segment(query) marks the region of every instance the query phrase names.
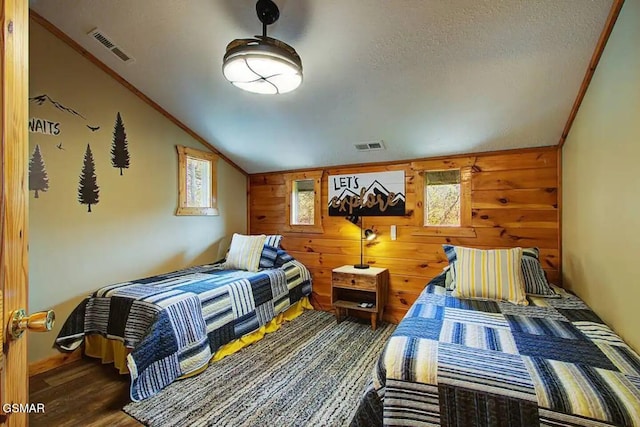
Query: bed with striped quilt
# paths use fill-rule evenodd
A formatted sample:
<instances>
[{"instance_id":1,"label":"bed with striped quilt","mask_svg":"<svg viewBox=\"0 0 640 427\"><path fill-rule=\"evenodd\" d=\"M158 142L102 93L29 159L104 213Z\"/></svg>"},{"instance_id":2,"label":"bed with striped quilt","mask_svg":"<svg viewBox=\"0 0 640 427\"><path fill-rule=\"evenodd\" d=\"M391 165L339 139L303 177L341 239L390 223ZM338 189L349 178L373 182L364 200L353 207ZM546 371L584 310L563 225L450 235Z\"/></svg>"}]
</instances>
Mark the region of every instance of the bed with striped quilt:
<instances>
[{"instance_id":1,"label":"bed with striped quilt","mask_svg":"<svg viewBox=\"0 0 640 427\"><path fill-rule=\"evenodd\" d=\"M79 304L66 321L56 340L56 345L63 350L72 351L81 345L86 335L99 334L110 339L121 340L130 351L126 361L131 375L131 399L138 401L153 395L178 378L202 368L221 346L256 330L300 300L311 293L311 275L305 266L283 252L277 267L254 272L239 270L225 270L222 263L200 266L138 280L103 287Z\"/></svg>"},{"instance_id":2,"label":"bed with striped quilt","mask_svg":"<svg viewBox=\"0 0 640 427\"><path fill-rule=\"evenodd\" d=\"M441 284L443 277L431 281L410 309L388 342L374 369L373 377L362 398L352 426L392 425L413 426L499 426L640 426L640 357L576 296L557 288L561 298L546 298L527 296L530 306L518 306L505 302L456 299Z\"/></svg>"}]
</instances>

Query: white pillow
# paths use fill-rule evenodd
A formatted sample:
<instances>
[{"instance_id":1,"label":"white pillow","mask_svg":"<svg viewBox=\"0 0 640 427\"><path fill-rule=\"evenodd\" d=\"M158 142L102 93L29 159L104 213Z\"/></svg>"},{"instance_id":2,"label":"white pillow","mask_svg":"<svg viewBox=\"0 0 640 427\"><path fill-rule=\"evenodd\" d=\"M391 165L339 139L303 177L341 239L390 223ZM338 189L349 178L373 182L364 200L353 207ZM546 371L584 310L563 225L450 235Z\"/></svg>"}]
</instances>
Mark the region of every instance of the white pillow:
<instances>
[{"instance_id":1,"label":"white pillow","mask_svg":"<svg viewBox=\"0 0 640 427\"><path fill-rule=\"evenodd\" d=\"M266 239L266 235L250 236L234 233L225 264L225 269L237 269L255 272L259 270L259 264L264 245Z\"/></svg>"}]
</instances>

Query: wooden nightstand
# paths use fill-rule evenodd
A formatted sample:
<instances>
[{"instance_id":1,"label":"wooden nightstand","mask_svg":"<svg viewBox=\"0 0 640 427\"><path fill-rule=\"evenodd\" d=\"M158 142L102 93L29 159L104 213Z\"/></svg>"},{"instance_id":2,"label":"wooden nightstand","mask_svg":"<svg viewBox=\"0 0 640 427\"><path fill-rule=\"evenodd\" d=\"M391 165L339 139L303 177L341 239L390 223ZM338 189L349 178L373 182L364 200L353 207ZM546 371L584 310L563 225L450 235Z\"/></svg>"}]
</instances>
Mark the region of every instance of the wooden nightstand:
<instances>
[{"instance_id":1,"label":"wooden nightstand","mask_svg":"<svg viewBox=\"0 0 640 427\"><path fill-rule=\"evenodd\" d=\"M357 269L350 265L346 265L332 270L332 290L331 301L332 305L335 309L337 322L341 323L343 312L346 316L349 310L357 310L371 313L371 321L372 329L375 330L377 326L377 321L381 321L386 301L389 276L388 270L384 268L371 267L367 269ZM373 303L373 307L369 308L358 306L362 303Z\"/></svg>"}]
</instances>

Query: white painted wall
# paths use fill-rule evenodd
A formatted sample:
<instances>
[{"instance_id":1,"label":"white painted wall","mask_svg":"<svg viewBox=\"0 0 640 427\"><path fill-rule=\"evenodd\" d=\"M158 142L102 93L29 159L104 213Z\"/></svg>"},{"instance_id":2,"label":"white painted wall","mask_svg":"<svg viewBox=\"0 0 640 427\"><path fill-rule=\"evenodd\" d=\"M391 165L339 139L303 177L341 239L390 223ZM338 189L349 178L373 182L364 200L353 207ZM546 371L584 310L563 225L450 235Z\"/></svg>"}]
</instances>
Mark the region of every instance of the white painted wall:
<instances>
[{"instance_id":1,"label":"white painted wall","mask_svg":"<svg viewBox=\"0 0 640 427\"><path fill-rule=\"evenodd\" d=\"M29 361L37 361L55 354L53 343L58 331L71 311L82 298L101 286L222 259L233 232L246 232L246 177L221 159L218 164L218 195L220 215L215 217L179 217L174 215L177 205L177 144L203 149L201 145L110 77L31 20L30 41L30 97L45 94L84 115L86 121L45 103L41 106L30 102L30 116L60 122L60 135L54 136L30 133L31 154L36 144L40 146L51 186L36 199L30 191L29 272L30 276L29 311L55 308L57 318L55 332L46 334L29 333ZM77 201L78 184L86 145L90 143L95 159L100 201L90 212ZM121 113L125 125L131 158L130 166L121 177L118 170L112 167L110 152L116 112ZM89 130L87 124L101 127L96 133Z\"/></svg>"},{"instance_id":2,"label":"white painted wall","mask_svg":"<svg viewBox=\"0 0 640 427\"><path fill-rule=\"evenodd\" d=\"M601 318L625 339L636 351L640 351L640 286L639 264L640 246L640 22L640 0L626 0L563 150L563 273L565 284L587 302Z\"/></svg>"}]
</instances>

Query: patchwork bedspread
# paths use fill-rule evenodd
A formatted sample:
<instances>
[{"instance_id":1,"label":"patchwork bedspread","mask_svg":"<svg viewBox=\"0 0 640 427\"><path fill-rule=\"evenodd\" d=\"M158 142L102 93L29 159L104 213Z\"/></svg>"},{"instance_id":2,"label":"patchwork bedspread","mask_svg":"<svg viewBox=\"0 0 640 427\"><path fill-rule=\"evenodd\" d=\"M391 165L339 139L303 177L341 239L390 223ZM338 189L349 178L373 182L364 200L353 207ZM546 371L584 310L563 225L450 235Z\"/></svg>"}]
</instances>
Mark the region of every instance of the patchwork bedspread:
<instances>
[{"instance_id":1,"label":"patchwork bedspread","mask_svg":"<svg viewBox=\"0 0 640 427\"><path fill-rule=\"evenodd\" d=\"M206 265L143 279L104 287L85 299L68 318L55 342L63 350L73 350L81 344L85 335L96 334L122 341L125 346L132 349L128 357L128 364L131 375L131 398L136 402L156 393L179 377L204 366L219 347L259 328L311 292L311 276L306 267L294 260L290 260L279 268L269 269L254 273L237 270L222 270L222 264Z\"/></svg>"},{"instance_id":2,"label":"patchwork bedspread","mask_svg":"<svg viewBox=\"0 0 640 427\"><path fill-rule=\"evenodd\" d=\"M561 290L561 299L528 297L530 306L523 307L504 302L456 299L442 287L430 284L411 308L390 339L374 370L373 379L361 401L352 425L455 426L487 425L532 426L640 426L640 358L577 297Z\"/></svg>"}]
</instances>

